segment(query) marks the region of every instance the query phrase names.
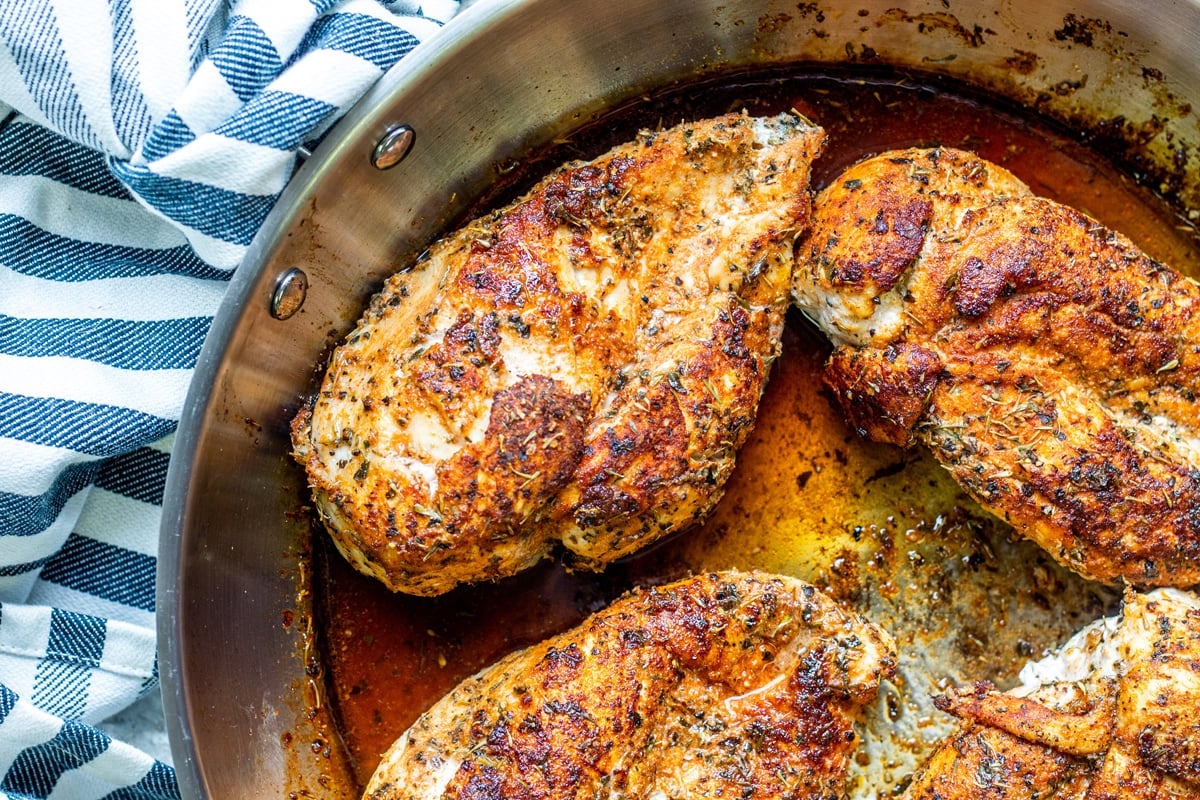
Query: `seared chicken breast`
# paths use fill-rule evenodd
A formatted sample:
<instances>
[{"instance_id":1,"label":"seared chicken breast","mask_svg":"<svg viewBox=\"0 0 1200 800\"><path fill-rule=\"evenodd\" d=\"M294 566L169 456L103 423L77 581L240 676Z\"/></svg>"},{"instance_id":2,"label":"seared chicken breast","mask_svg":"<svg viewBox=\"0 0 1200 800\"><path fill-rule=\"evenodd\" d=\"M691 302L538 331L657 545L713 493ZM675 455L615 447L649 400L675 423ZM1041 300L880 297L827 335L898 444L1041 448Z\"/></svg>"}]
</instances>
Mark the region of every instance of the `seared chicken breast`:
<instances>
[{"instance_id":1,"label":"seared chicken breast","mask_svg":"<svg viewBox=\"0 0 1200 800\"><path fill-rule=\"evenodd\" d=\"M1006 170L959 150L934 149L889 152L854 165L822 191L815 201L812 224L798 247L793 298L837 345L824 374L850 423L865 436L902 445L924 443L972 496L1081 576L1111 584L1191 586L1200 578L1200 286L1141 253L1130 241L1075 210L1035 195Z\"/></svg>"},{"instance_id":2,"label":"seared chicken breast","mask_svg":"<svg viewBox=\"0 0 1200 800\"><path fill-rule=\"evenodd\" d=\"M641 135L590 163L568 165L515 203L467 225L430 248L427 258L389 279L344 344L334 352L319 391L293 421L294 455L305 467L318 509L341 552L358 568L396 590L423 595L441 594L459 584L510 575L541 559L560 540L581 567L597 569L701 518L716 502L753 422L771 361L777 356L791 275L793 236L807 224L809 165L824 139L821 130L790 114L767 119L736 114Z\"/></svg>"},{"instance_id":3,"label":"seared chicken breast","mask_svg":"<svg viewBox=\"0 0 1200 800\"><path fill-rule=\"evenodd\" d=\"M461 683L415 722L386 753L364 793L369 800L456 798L488 799L625 797L646 799L779 797L794 798L841 798L850 755L855 746L854 719L893 669L894 651L885 631L845 611L813 587L792 578L733 572L704 575L627 595L573 629L508 657Z\"/></svg>"},{"instance_id":4,"label":"seared chicken breast","mask_svg":"<svg viewBox=\"0 0 1200 800\"><path fill-rule=\"evenodd\" d=\"M983 684L938 698L939 707L967 721L962 731L936 751L912 782L904 797L910 800L955 800L959 798L1078 798L1091 800L1169 798L1200 798L1200 602L1194 595L1169 588L1144 594L1128 591L1121 617L1104 620L1077 635L1056 654L1023 670L1023 684L1011 693L1000 693Z\"/></svg>"}]
</instances>

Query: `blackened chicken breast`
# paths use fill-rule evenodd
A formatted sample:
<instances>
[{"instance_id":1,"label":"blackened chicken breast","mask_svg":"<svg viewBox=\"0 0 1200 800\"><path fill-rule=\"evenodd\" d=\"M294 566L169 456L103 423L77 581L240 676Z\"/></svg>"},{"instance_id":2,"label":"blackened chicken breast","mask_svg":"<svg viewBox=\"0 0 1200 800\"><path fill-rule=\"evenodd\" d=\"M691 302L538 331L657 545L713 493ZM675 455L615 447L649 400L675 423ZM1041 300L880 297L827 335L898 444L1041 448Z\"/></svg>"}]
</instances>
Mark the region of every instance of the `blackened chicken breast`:
<instances>
[{"instance_id":1,"label":"blackened chicken breast","mask_svg":"<svg viewBox=\"0 0 1200 800\"><path fill-rule=\"evenodd\" d=\"M585 798L620 797L650 800L765 797L815 800L842 797L850 758L857 742L853 725L883 679L892 675L895 657L890 637L878 627L845 611L820 591L795 579L759 573L726 572L700 576L626 595L573 629L511 655L461 683L415 722L385 755L365 791L364 800Z\"/></svg>"},{"instance_id":2,"label":"blackened chicken breast","mask_svg":"<svg viewBox=\"0 0 1200 800\"><path fill-rule=\"evenodd\" d=\"M1074 209L1034 195L1008 171L966 152L943 148L893 151L865 160L835 179L815 199L812 224L798 248L794 285L795 301L836 344L824 375L851 424L868 437L901 445L923 443L975 499L1082 576L1113 585L1192 586L1200 581L1200 285L1141 253L1129 240Z\"/></svg>"}]
</instances>

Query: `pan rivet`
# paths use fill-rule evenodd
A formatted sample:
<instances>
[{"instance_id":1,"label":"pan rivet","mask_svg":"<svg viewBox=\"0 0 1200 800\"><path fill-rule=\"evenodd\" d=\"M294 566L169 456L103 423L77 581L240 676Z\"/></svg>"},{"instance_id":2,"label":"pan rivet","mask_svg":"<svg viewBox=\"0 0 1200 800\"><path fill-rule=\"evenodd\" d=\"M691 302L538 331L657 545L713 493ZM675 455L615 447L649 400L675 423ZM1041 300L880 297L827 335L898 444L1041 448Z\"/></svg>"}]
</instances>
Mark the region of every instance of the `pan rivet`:
<instances>
[{"instance_id":1,"label":"pan rivet","mask_svg":"<svg viewBox=\"0 0 1200 800\"><path fill-rule=\"evenodd\" d=\"M415 131L407 125L399 125L389 130L377 143L372 154L372 163L377 169L386 170L400 163L408 154L413 144L415 137Z\"/></svg>"},{"instance_id":2,"label":"pan rivet","mask_svg":"<svg viewBox=\"0 0 1200 800\"><path fill-rule=\"evenodd\" d=\"M278 276L271 299L270 310L273 317L282 320L288 319L300 309L306 298L308 286L307 276L302 270L293 267L286 270Z\"/></svg>"}]
</instances>

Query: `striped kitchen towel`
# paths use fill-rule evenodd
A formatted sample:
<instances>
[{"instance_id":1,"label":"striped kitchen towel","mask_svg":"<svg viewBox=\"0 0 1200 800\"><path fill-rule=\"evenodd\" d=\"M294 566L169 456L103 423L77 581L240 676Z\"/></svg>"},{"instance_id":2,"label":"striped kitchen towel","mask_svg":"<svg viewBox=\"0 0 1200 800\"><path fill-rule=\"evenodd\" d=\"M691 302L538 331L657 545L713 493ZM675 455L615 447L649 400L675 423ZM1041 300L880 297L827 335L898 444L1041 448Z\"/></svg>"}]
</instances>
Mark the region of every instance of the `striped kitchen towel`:
<instances>
[{"instance_id":1,"label":"striped kitchen towel","mask_svg":"<svg viewBox=\"0 0 1200 800\"><path fill-rule=\"evenodd\" d=\"M456 12L456 0L0 0L0 798L177 798L179 793L168 755L152 756L106 733L106 720L156 689L154 577L162 494L172 436L202 341L233 270L296 167L298 149L311 145L383 72Z\"/></svg>"}]
</instances>

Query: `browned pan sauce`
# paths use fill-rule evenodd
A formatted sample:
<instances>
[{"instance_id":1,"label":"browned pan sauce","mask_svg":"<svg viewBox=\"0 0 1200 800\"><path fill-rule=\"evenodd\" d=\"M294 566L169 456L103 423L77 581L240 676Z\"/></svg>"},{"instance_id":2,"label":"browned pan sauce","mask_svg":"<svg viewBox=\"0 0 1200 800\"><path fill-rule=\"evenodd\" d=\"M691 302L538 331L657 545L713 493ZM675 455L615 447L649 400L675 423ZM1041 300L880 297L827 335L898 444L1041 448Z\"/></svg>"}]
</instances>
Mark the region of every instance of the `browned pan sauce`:
<instances>
[{"instance_id":1,"label":"browned pan sauce","mask_svg":"<svg viewBox=\"0 0 1200 800\"><path fill-rule=\"evenodd\" d=\"M694 571L757 568L790 573L822 585L893 632L903 653L928 652L940 675L914 663L882 696L886 717L907 731L933 730L938 720L924 699L942 682L968 675L1010 685L1018 668L1112 606L1115 594L1068 574L1031 545L1012 541L1008 529L971 503L925 453L865 442L849 431L834 410L818 376L829 348L800 315L793 313L762 404L756 430L742 452L727 494L707 523L599 574L572 574L552 561L501 583L464 588L434 600L395 595L349 568L320 533L316 538L317 613L329 694L360 785L368 779L384 750L426 709L456 683L504 654L570 626L635 584L662 582ZM954 84L909 74L845 72L823 71L743 75L667 91L614 110L514 169L498 166L498 188L483 203L504 202L558 162L595 155L637 131L741 108L760 114L793 109L825 127L829 141L814 171L814 190L864 155L892 148L941 145L969 149L1009 169L1041 194L1075 206L1129 236L1152 255L1193 276L1200 274L1200 253L1194 231L1179 214L1081 143L1083 136ZM915 760L929 749L929 739L909 734L898 746ZM902 783L909 763L900 759L891 778Z\"/></svg>"}]
</instances>

